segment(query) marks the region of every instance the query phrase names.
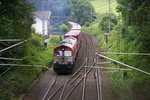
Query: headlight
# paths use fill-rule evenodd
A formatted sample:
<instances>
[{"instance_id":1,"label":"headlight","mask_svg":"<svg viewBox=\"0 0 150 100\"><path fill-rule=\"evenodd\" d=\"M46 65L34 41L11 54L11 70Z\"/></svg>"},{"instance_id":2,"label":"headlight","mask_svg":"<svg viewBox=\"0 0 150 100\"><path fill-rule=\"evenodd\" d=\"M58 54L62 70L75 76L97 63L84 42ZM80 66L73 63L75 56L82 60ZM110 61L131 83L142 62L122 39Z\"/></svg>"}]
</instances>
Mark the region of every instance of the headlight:
<instances>
[{"instance_id":1,"label":"headlight","mask_svg":"<svg viewBox=\"0 0 150 100\"><path fill-rule=\"evenodd\" d=\"M72 60L68 59L68 62L72 62Z\"/></svg>"},{"instance_id":2,"label":"headlight","mask_svg":"<svg viewBox=\"0 0 150 100\"><path fill-rule=\"evenodd\" d=\"M58 60L55 60L54 63L58 63Z\"/></svg>"},{"instance_id":3,"label":"headlight","mask_svg":"<svg viewBox=\"0 0 150 100\"><path fill-rule=\"evenodd\" d=\"M72 66L73 62L70 58L70 60L68 60L68 64L71 64Z\"/></svg>"}]
</instances>

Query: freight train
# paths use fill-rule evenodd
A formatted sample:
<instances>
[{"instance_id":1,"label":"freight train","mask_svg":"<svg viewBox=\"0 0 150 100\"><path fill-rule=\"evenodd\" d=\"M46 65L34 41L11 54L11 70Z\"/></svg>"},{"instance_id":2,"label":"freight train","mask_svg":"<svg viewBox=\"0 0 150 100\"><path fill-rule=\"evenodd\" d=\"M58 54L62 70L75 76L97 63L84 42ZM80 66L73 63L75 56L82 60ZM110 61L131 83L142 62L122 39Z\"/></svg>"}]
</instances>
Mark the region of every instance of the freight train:
<instances>
[{"instance_id":1,"label":"freight train","mask_svg":"<svg viewBox=\"0 0 150 100\"><path fill-rule=\"evenodd\" d=\"M71 73L73 71L75 63L76 56L79 48L79 44L80 42L79 37L81 30L81 26L78 24L73 22L69 22L69 23L71 27L70 31L64 35L64 40L61 41L54 49L54 62L53 67L55 72L59 74L66 73Z\"/></svg>"}]
</instances>

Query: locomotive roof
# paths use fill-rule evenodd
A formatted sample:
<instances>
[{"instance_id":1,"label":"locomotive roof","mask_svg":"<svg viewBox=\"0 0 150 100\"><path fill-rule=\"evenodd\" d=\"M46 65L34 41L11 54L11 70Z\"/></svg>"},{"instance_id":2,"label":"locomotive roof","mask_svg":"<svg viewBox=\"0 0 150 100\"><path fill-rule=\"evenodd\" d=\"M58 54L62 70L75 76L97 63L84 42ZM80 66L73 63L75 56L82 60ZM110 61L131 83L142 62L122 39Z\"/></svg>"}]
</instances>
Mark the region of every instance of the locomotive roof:
<instances>
[{"instance_id":1,"label":"locomotive roof","mask_svg":"<svg viewBox=\"0 0 150 100\"><path fill-rule=\"evenodd\" d=\"M71 29L74 29L72 30L76 29L80 30L81 28L81 27L78 23L70 22L68 23L71 24Z\"/></svg>"},{"instance_id":2,"label":"locomotive roof","mask_svg":"<svg viewBox=\"0 0 150 100\"><path fill-rule=\"evenodd\" d=\"M77 41L77 39L73 37L68 37L66 38L62 41L60 43L55 49L61 47L59 46L64 46L68 47L72 49L74 45Z\"/></svg>"},{"instance_id":3,"label":"locomotive roof","mask_svg":"<svg viewBox=\"0 0 150 100\"><path fill-rule=\"evenodd\" d=\"M71 29L67 34L66 32L65 36L76 36L80 34L81 30L81 26L78 24L73 22L69 22L69 24L71 25Z\"/></svg>"},{"instance_id":4,"label":"locomotive roof","mask_svg":"<svg viewBox=\"0 0 150 100\"><path fill-rule=\"evenodd\" d=\"M69 32L64 35L66 36L74 36L79 35L80 32Z\"/></svg>"}]
</instances>

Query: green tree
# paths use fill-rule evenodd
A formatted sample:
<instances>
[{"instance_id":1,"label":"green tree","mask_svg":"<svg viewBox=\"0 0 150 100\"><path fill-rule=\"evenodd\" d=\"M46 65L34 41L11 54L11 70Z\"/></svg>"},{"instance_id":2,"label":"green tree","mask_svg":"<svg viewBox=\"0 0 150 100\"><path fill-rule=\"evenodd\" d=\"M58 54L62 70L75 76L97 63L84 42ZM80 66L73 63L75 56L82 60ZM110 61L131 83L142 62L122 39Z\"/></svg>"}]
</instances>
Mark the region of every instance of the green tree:
<instances>
[{"instance_id":1,"label":"green tree","mask_svg":"<svg viewBox=\"0 0 150 100\"><path fill-rule=\"evenodd\" d=\"M111 14L109 15L108 14L104 15L104 16L99 24L99 27L106 32L109 32L109 24L110 24L110 29L112 30L117 24L117 17L115 15ZM110 19L110 23L109 23L109 19Z\"/></svg>"},{"instance_id":2,"label":"green tree","mask_svg":"<svg viewBox=\"0 0 150 100\"><path fill-rule=\"evenodd\" d=\"M94 8L93 7L89 1L87 0L70 0L70 19L75 22L77 22L82 25L83 25L87 22L93 22L96 17Z\"/></svg>"},{"instance_id":3,"label":"green tree","mask_svg":"<svg viewBox=\"0 0 150 100\"><path fill-rule=\"evenodd\" d=\"M28 39L31 35L31 26L33 21L32 18L32 5L25 2L25 0L22 1L18 0L12 0L14 1L8 0L1 0L0 3L0 31L0 39ZM12 50L8 52L1 53L1 56L8 57L13 57L20 58L24 56L25 56L25 47L22 46L18 48L15 48ZM7 47L15 43L16 42L0 42L0 48L2 49ZM9 63L11 61L5 61L5 63ZM0 61L0 62L4 63L4 61Z\"/></svg>"},{"instance_id":4,"label":"green tree","mask_svg":"<svg viewBox=\"0 0 150 100\"><path fill-rule=\"evenodd\" d=\"M66 33L69 29L69 27L65 24L61 24L60 26L60 30L61 28L63 32Z\"/></svg>"},{"instance_id":5,"label":"green tree","mask_svg":"<svg viewBox=\"0 0 150 100\"><path fill-rule=\"evenodd\" d=\"M49 11L51 11L52 16L61 16L66 17L71 21L77 22L78 23L82 25L83 25L87 22L93 22L96 17L96 15L94 9L89 0L45 0L44 3L45 7L44 5L44 10ZM32 1L35 5L35 9L33 10L37 11L41 11L42 10L42 6L41 5L42 1L40 0L31 0L33 1L28 0L27 1L31 3ZM64 19L60 19L52 18L51 22L52 26L54 23L54 25L58 22L62 21Z\"/></svg>"}]
</instances>

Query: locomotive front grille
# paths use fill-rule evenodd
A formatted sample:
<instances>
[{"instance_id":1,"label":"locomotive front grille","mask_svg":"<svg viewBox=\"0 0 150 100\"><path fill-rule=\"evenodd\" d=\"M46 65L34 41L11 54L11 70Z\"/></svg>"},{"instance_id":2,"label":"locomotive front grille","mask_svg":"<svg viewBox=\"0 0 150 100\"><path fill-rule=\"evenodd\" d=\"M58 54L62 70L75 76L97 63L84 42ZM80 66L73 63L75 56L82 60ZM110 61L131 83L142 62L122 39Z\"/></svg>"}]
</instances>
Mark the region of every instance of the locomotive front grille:
<instances>
[{"instance_id":1,"label":"locomotive front grille","mask_svg":"<svg viewBox=\"0 0 150 100\"><path fill-rule=\"evenodd\" d=\"M55 57L54 60L55 63L62 64L69 64L67 63L72 64L73 64L74 60L74 58L72 57L63 57L65 58L59 57Z\"/></svg>"}]
</instances>

